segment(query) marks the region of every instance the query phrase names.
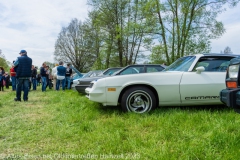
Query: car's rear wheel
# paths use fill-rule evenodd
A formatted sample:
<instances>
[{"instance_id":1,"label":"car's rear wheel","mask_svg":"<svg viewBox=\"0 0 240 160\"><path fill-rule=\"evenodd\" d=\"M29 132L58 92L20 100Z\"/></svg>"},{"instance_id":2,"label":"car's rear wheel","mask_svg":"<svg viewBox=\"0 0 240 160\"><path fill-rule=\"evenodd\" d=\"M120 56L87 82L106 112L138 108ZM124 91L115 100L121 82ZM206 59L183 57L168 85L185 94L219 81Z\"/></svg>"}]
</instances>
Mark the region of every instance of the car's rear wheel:
<instances>
[{"instance_id":1,"label":"car's rear wheel","mask_svg":"<svg viewBox=\"0 0 240 160\"><path fill-rule=\"evenodd\" d=\"M144 113L148 112L156 108L157 102L156 97L152 91L149 88L145 87L136 86L130 88L125 91L121 99L121 106L123 110L123 111L127 112Z\"/></svg>"}]
</instances>

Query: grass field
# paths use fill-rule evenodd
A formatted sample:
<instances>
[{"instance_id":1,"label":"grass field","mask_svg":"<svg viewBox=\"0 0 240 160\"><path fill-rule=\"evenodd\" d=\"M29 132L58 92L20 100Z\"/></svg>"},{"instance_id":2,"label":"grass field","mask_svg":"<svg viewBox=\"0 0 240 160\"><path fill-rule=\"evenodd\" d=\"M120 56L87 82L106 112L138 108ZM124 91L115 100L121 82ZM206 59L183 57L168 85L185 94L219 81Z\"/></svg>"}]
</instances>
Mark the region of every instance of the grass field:
<instances>
[{"instance_id":1,"label":"grass field","mask_svg":"<svg viewBox=\"0 0 240 160\"><path fill-rule=\"evenodd\" d=\"M129 113L124 113L117 107L105 107L91 101L74 91L68 90L64 92L60 91L59 92L48 90L42 93L38 87L38 90L29 92L29 102L14 102L15 92L8 90L0 93L0 159L148 159L169 160L173 159L212 160L236 160L240 158L240 115L236 113L232 110L223 106L197 107L169 107L159 108L150 113L141 115Z\"/></svg>"}]
</instances>

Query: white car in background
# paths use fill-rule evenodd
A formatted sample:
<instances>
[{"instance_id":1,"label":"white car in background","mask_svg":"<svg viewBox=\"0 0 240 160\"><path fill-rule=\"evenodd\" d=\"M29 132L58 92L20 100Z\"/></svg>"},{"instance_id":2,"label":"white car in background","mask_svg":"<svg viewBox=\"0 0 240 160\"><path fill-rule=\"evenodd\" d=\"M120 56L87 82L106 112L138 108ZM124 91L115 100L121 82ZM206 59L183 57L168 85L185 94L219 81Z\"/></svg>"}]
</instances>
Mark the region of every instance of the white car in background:
<instances>
[{"instance_id":1,"label":"white car in background","mask_svg":"<svg viewBox=\"0 0 240 160\"><path fill-rule=\"evenodd\" d=\"M101 103L105 106L116 106L120 104L123 110L129 112L144 113L154 109L158 106L203 105L210 105L221 104L219 97L219 93L225 86L225 82L226 70L231 59L236 57L239 55L225 54L198 54L196 55L188 56L180 58L161 72L116 76L103 78L92 82L90 86L85 91L90 100Z\"/></svg>"}]
</instances>

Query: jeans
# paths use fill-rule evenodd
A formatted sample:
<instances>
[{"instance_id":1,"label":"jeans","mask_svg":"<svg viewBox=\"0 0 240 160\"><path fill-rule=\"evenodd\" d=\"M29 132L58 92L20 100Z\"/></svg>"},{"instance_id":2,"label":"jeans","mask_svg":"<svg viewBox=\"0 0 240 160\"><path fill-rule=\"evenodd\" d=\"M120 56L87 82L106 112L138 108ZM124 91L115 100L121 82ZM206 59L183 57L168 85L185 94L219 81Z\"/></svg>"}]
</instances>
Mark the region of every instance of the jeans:
<instances>
[{"instance_id":1,"label":"jeans","mask_svg":"<svg viewBox=\"0 0 240 160\"><path fill-rule=\"evenodd\" d=\"M42 89L42 91L46 91L46 86L47 84L46 77L41 77Z\"/></svg>"},{"instance_id":2,"label":"jeans","mask_svg":"<svg viewBox=\"0 0 240 160\"><path fill-rule=\"evenodd\" d=\"M23 98L24 100L28 100L28 91L29 83L29 79L17 79L17 83L16 96L18 100L21 100L21 92L23 87L23 93L24 91Z\"/></svg>"},{"instance_id":3,"label":"jeans","mask_svg":"<svg viewBox=\"0 0 240 160\"><path fill-rule=\"evenodd\" d=\"M32 77L32 80L33 90L36 90L37 82L36 78L33 79Z\"/></svg>"},{"instance_id":4,"label":"jeans","mask_svg":"<svg viewBox=\"0 0 240 160\"><path fill-rule=\"evenodd\" d=\"M16 77L14 76L11 77L12 83L12 90L15 91L16 89Z\"/></svg>"},{"instance_id":5,"label":"jeans","mask_svg":"<svg viewBox=\"0 0 240 160\"><path fill-rule=\"evenodd\" d=\"M62 90L65 90L65 79L61 80L57 79L56 91L57 90L59 90L60 85L60 81L62 81Z\"/></svg>"},{"instance_id":6,"label":"jeans","mask_svg":"<svg viewBox=\"0 0 240 160\"><path fill-rule=\"evenodd\" d=\"M67 88L70 89L71 80L70 76L66 76L66 80Z\"/></svg>"}]
</instances>

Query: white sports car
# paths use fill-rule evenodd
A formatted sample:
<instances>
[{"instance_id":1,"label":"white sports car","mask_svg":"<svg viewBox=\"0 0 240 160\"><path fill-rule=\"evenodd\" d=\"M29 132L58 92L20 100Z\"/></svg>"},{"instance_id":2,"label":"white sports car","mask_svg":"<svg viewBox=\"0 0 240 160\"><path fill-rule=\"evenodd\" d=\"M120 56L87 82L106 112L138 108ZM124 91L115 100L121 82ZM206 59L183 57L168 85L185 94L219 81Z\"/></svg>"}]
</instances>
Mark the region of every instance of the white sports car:
<instances>
[{"instance_id":1,"label":"white sports car","mask_svg":"<svg viewBox=\"0 0 240 160\"><path fill-rule=\"evenodd\" d=\"M225 82L226 70L231 59L236 57L239 55L225 54L199 54L195 55L180 58L168 67L162 72L127 75L108 77L91 82L90 87L86 88L87 97L93 101L101 103L105 106L109 105L114 106L118 105L119 103L124 111L140 113L148 112L158 106L203 105L210 105L221 104L219 97L219 93L225 86Z\"/></svg>"}]
</instances>

